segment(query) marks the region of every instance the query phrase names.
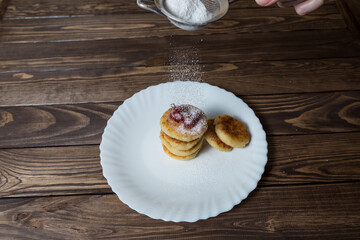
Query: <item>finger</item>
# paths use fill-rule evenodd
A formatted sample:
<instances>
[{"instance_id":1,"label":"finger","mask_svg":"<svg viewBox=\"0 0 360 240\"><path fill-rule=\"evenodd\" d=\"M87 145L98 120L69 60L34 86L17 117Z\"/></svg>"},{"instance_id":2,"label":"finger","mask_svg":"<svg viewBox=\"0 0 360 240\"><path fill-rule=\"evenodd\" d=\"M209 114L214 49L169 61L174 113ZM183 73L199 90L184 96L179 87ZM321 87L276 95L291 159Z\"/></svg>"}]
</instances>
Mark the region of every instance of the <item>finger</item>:
<instances>
[{"instance_id":1,"label":"finger","mask_svg":"<svg viewBox=\"0 0 360 240\"><path fill-rule=\"evenodd\" d=\"M292 7L296 5L305 1L306 0L286 0L288 1L281 0L283 1L278 1L277 3L279 7L284 8Z\"/></svg>"},{"instance_id":2,"label":"finger","mask_svg":"<svg viewBox=\"0 0 360 240\"><path fill-rule=\"evenodd\" d=\"M256 1L258 5L263 6L268 6L273 4L277 2L279 0L254 0Z\"/></svg>"},{"instance_id":3,"label":"finger","mask_svg":"<svg viewBox=\"0 0 360 240\"><path fill-rule=\"evenodd\" d=\"M324 4L324 0L308 0L294 6L295 10L296 10L297 14L302 16L307 14L317 9Z\"/></svg>"}]
</instances>

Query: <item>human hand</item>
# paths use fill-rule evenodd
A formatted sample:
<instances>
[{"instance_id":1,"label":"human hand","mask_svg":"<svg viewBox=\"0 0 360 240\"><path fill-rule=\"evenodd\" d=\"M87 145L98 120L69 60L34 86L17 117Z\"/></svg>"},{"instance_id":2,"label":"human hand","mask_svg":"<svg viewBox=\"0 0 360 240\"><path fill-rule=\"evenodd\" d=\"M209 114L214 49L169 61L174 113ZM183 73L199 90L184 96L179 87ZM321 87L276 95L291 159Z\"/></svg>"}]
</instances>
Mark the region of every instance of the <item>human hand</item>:
<instances>
[{"instance_id":1,"label":"human hand","mask_svg":"<svg viewBox=\"0 0 360 240\"><path fill-rule=\"evenodd\" d=\"M297 13L297 14L302 16L307 14L317 9L324 4L324 0L254 0L261 6L269 6L275 3L277 3L278 6L283 8L288 7L294 7L294 8Z\"/></svg>"}]
</instances>

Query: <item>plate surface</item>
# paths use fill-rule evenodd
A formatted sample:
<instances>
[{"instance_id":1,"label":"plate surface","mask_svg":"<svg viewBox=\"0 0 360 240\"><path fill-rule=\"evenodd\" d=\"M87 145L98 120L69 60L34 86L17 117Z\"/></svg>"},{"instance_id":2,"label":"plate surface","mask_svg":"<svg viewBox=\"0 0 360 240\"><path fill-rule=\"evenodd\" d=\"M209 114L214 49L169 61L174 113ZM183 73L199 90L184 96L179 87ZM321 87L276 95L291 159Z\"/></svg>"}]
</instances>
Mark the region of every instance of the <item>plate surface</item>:
<instances>
[{"instance_id":1,"label":"plate surface","mask_svg":"<svg viewBox=\"0 0 360 240\"><path fill-rule=\"evenodd\" d=\"M169 82L145 89L137 93L127 100L117 109L109 120L103 134L100 146L100 157L104 176L119 199L133 209L152 218L177 222L181 221L190 222L208 218L230 210L233 206L240 203L256 186L262 175L267 159L267 148L266 135L260 122L252 110L242 100L231 93L220 88L206 83L192 82ZM191 104L202 109L209 118L224 114L230 115L245 123L251 135L251 140L248 146L242 149L234 149L230 152L221 152L211 147L206 143L197 157L188 161L181 161L170 158L163 152L159 138L160 128L160 117L173 104Z\"/></svg>"}]
</instances>

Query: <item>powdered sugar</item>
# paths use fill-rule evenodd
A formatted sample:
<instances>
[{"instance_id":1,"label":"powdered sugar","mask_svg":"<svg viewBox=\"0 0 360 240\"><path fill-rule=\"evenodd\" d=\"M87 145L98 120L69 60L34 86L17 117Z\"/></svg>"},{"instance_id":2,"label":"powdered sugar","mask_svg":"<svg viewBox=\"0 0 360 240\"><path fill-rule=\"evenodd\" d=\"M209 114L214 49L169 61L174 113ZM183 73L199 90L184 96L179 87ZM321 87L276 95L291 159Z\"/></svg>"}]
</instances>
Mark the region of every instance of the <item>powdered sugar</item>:
<instances>
[{"instance_id":1,"label":"powdered sugar","mask_svg":"<svg viewBox=\"0 0 360 240\"><path fill-rule=\"evenodd\" d=\"M202 70L203 66L199 49L204 43L203 39L194 42L192 47L183 47L182 40L172 36L169 43L171 48L171 50L168 57L169 61L169 80L173 82L177 81L181 81L182 83L173 85L169 88L169 92L172 99L172 103L177 104L191 104L203 110L206 105L206 100L204 97L203 86L200 84L193 84L193 82L203 82L203 72Z\"/></svg>"},{"instance_id":2,"label":"powdered sugar","mask_svg":"<svg viewBox=\"0 0 360 240\"><path fill-rule=\"evenodd\" d=\"M185 127L184 123L182 123L178 126L177 130L182 134L187 135L191 135L191 136L200 134L206 127L207 126L206 123L207 123L205 118L201 118L191 129Z\"/></svg>"},{"instance_id":3,"label":"powdered sugar","mask_svg":"<svg viewBox=\"0 0 360 240\"><path fill-rule=\"evenodd\" d=\"M171 43L170 41L170 46L175 49L170 52L169 57L169 61L170 81L202 81L202 75L203 77L202 68L199 61L201 61L198 48L194 45L193 47L187 48L183 48L177 49L177 44L173 38Z\"/></svg>"},{"instance_id":4,"label":"powdered sugar","mask_svg":"<svg viewBox=\"0 0 360 240\"><path fill-rule=\"evenodd\" d=\"M207 120L205 114L198 108L194 106L187 104L185 104L180 106L182 109L181 115L182 114L184 118L184 121L179 124L177 128L177 131L185 135L192 135L190 136L201 134L207 126ZM192 125L191 128L187 127L188 125ZM191 124L194 122L194 125Z\"/></svg>"},{"instance_id":5,"label":"powdered sugar","mask_svg":"<svg viewBox=\"0 0 360 240\"><path fill-rule=\"evenodd\" d=\"M201 24L206 22L211 19L212 19L213 15L212 13L208 11L203 3L199 0L165 0L165 7L169 12L183 21L188 23L195 24Z\"/></svg>"}]
</instances>

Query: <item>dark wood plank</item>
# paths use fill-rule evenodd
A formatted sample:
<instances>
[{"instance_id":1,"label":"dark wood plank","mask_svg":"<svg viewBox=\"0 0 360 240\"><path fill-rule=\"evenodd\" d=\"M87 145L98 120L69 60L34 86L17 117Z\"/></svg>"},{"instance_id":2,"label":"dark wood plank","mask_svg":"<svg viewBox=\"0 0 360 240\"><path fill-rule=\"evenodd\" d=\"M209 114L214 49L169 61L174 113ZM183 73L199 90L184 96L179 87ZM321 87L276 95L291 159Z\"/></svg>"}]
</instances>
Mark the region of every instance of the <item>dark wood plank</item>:
<instances>
[{"instance_id":1,"label":"dark wood plank","mask_svg":"<svg viewBox=\"0 0 360 240\"><path fill-rule=\"evenodd\" d=\"M276 136L268 137L269 149L268 160L263 177L259 184L261 185L288 184L296 184L343 181L360 180L360 150L359 146L360 138L360 133L340 133L338 134L321 134L309 135L287 136Z\"/></svg>"},{"instance_id":2,"label":"dark wood plank","mask_svg":"<svg viewBox=\"0 0 360 240\"><path fill-rule=\"evenodd\" d=\"M360 208L360 183L355 183L343 184L257 188L248 198L231 210L216 217L194 223L177 223L154 220L135 212L119 201L116 195L94 195L58 197L6 199L0 199L0 219L2 223L0 234L7 239L26 239L30 236L34 239L97 239L105 238L120 239L158 239L162 238L183 239L240 239L300 239L309 238L334 240L343 239L358 239Z\"/></svg>"},{"instance_id":3,"label":"dark wood plank","mask_svg":"<svg viewBox=\"0 0 360 240\"><path fill-rule=\"evenodd\" d=\"M103 1L95 0L77 0L79 1L64 0L60 2L56 0L30 0L26 1L20 0L12 0L5 18L27 18L44 17L65 16L88 15L122 14L131 13L146 13L147 11L137 6L135 1L102 0ZM253 0L242 0L230 5L230 12L234 9L248 8L246 9L255 8L262 8ZM336 1L334 0L328 0L322 8L317 11L318 13L329 6L334 6ZM274 6L269 6L266 8L270 8L274 9L278 7ZM290 8L287 12L291 12Z\"/></svg>"},{"instance_id":4,"label":"dark wood plank","mask_svg":"<svg viewBox=\"0 0 360 240\"><path fill-rule=\"evenodd\" d=\"M359 1L355 0L338 0L337 2L340 10L342 13L347 24L349 29L358 40L360 40L360 5Z\"/></svg>"},{"instance_id":5,"label":"dark wood plank","mask_svg":"<svg viewBox=\"0 0 360 240\"><path fill-rule=\"evenodd\" d=\"M230 34L252 32L291 31L313 29L333 29L346 28L346 25L341 15L335 5L331 5L332 8L329 7L319 13L304 17L295 16L295 12L280 8L235 9L230 12L220 21L200 31L184 31L176 28L165 18L152 13L146 14L131 14L111 15L71 18L31 19L11 20L3 21L0 27L0 42L5 42L22 41L20 42L35 41L70 40L89 39L133 38L138 37L151 37L155 36L159 37L173 35L203 35L225 33Z\"/></svg>"},{"instance_id":6,"label":"dark wood plank","mask_svg":"<svg viewBox=\"0 0 360 240\"><path fill-rule=\"evenodd\" d=\"M109 193L111 190L102 175L99 156L99 145L86 146L60 147L5 149L0 149L0 176L2 184L0 186L0 197L40 196L85 194L96 193ZM304 135L292 136L268 136L269 148L269 160L259 185L261 186L334 182L360 181L360 149L356 143L360 141L360 133L340 133L338 134Z\"/></svg>"},{"instance_id":7,"label":"dark wood plank","mask_svg":"<svg viewBox=\"0 0 360 240\"><path fill-rule=\"evenodd\" d=\"M136 1L101 0L80 0L76 1L66 0L59 1L55 0L29 0L25 1L21 0L12 0L5 18L25 18L55 16L63 16L86 15L122 14L131 13L146 13L147 11L137 6ZM243 0L231 5L231 9L242 8L261 8L252 0ZM332 5L334 1L332 3L328 3L328 5Z\"/></svg>"},{"instance_id":8,"label":"dark wood plank","mask_svg":"<svg viewBox=\"0 0 360 240\"><path fill-rule=\"evenodd\" d=\"M107 121L120 103L115 103L84 104L68 105L34 106L0 107L0 148L44 146L78 145L87 144L98 144L102 133ZM244 101L248 103L259 117L268 135L306 134L340 132L351 132L360 130L360 96L359 92L299 94L264 95L243 97Z\"/></svg>"},{"instance_id":9,"label":"dark wood plank","mask_svg":"<svg viewBox=\"0 0 360 240\"><path fill-rule=\"evenodd\" d=\"M15 147L19 146L20 142L34 146L52 146L71 145L94 144L99 143L102 134L107 121L117 107L117 104L82 104L78 105L68 105L42 106L10 108L2 108L0 114L1 118L0 139L1 145L5 147Z\"/></svg>"},{"instance_id":10,"label":"dark wood plank","mask_svg":"<svg viewBox=\"0 0 360 240\"><path fill-rule=\"evenodd\" d=\"M159 62L162 64L177 51L182 52L196 51L199 59L199 64L223 62L232 62L275 60L327 58L360 57L360 45L353 41L352 35L343 29L317 31L315 35L313 31L296 31L291 34L284 32L252 33L196 36L175 36L143 38L128 38L88 41L64 42L18 43L0 43L0 71L47 70L77 68L84 68L153 65Z\"/></svg>"},{"instance_id":11,"label":"dark wood plank","mask_svg":"<svg viewBox=\"0 0 360 240\"><path fill-rule=\"evenodd\" d=\"M4 197L19 196L41 196L58 195L100 193L110 193L111 190L103 176L99 158L99 146L76 146L74 147L56 147L38 148L16 149L7 149L0 150L0 173L1 179L0 192L0 196Z\"/></svg>"},{"instance_id":12,"label":"dark wood plank","mask_svg":"<svg viewBox=\"0 0 360 240\"><path fill-rule=\"evenodd\" d=\"M5 18L25 18L48 17L59 17L64 16L64 17L80 15L99 15L112 14L143 13L147 11L137 6L136 1L128 1L106 0L80 0L76 1L66 0L61 1L53 0L30 0L26 1L20 0L11 0L11 4L9 6L8 11L5 16Z\"/></svg>"},{"instance_id":13,"label":"dark wood plank","mask_svg":"<svg viewBox=\"0 0 360 240\"><path fill-rule=\"evenodd\" d=\"M270 134L295 134L316 133L360 131L360 96L359 92L351 92L339 93L331 92L333 93L313 94L295 94L271 95L248 97L243 98L260 118L265 129Z\"/></svg>"},{"instance_id":14,"label":"dark wood plank","mask_svg":"<svg viewBox=\"0 0 360 240\"><path fill-rule=\"evenodd\" d=\"M204 65L188 63L190 65L171 65L165 66L169 60L163 58L153 59L152 65L164 64L164 66L106 68L86 69L79 69L52 71L30 71L11 73L0 73L0 105L43 104L75 103L80 102L100 102L123 101L138 91L152 85L179 79L202 80L231 91L238 95L268 94L279 93L290 93L336 91L360 90L360 58L327 59L315 60L297 60L231 63L205 64ZM186 68L189 72L183 72Z\"/></svg>"},{"instance_id":15,"label":"dark wood plank","mask_svg":"<svg viewBox=\"0 0 360 240\"><path fill-rule=\"evenodd\" d=\"M0 20L2 20L5 14L10 0L0 0Z\"/></svg>"}]
</instances>

